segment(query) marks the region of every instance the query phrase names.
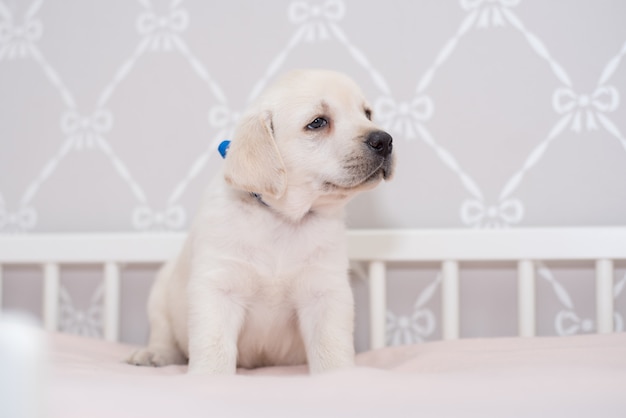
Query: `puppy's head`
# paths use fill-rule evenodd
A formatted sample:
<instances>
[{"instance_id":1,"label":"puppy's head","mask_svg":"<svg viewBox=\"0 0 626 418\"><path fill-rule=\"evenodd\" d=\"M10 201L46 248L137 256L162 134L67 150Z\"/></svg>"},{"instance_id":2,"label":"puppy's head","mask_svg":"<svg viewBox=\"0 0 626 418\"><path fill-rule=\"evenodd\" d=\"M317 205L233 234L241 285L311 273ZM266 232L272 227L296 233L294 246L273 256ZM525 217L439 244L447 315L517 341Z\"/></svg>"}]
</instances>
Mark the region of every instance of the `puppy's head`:
<instances>
[{"instance_id":1,"label":"puppy's head","mask_svg":"<svg viewBox=\"0 0 626 418\"><path fill-rule=\"evenodd\" d=\"M225 179L232 187L259 194L274 207L279 208L291 218L296 218L318 208L341 205L359 191L371 189L382 180L390 179L393 173L394 161L392 137L372 123L372 110L358 86L346 76L335 72L320 70L300 70L289 73L266 91L238 125L225 162Z\"/></svg>"}]
</instances>

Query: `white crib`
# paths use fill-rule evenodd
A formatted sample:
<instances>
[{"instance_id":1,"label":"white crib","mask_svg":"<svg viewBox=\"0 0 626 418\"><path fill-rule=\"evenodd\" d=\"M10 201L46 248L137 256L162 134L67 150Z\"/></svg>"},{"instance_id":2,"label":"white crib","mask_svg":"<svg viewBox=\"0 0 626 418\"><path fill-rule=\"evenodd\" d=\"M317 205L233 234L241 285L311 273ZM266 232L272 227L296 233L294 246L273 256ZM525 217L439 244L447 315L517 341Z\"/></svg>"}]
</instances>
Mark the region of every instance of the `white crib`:
<instances>
[{"instance_id":1,"label":"white crib","mask_svg":"<svg viewBox=\"0 0 626 418\"><path fill-rule=\"evenodd\" d=\"M614 274L626 261L626 227L488 230L351 230L347 234L350 261L357 276L365 277L369 288L370 350L356 354L356 366L306 379L306 366L281 366L238 371L238 375L225 377L186 375L186 364L156 368L135 367L121 361L135 348L119 341L123 266L147 263L157 264L173 256L182 244L184 233L138 234L43 234L0 236L0 292L2 288L2 266L39 264L43 271L43 322L47 331L21 328L7 320L0 322L0 415L11 415L12 407L31 412L33 405L43 405L30 416L120 418L141 416L170 417L183 412L187 417L222 416L431 416L444 417L475 416L486 417L585 416L622 417L626 408L626 333L613 333ZM596 334L559 337L460 338L460 280L471 279L472 275L463 276L464 269L490 262L517 267L518 335L526 337L536 334L535 274L543 261L566 261L583 260L587 268L595 264ZM387 276L395 276L390 270L403 264L431 269L434 262L440 264L442 342L385 347ZM102 265L104 280L104 340L57 333L61 287L61 269L73 265Z\"/></svg>"},{"instance_id":2,"label":"white crib","mask_svg":"<svg viewBox=\"0 0 626 418\"><path fill-rule=\"evenodd\" d=\"M596 264L595 289L597 332L610 333L613 329L613 290L615 261L626 260L626 227L580 228L533 228L498 230L469 230L447 229L417 230L350 230L347 236L350 261L367 277L370 297L370 349L376 349L385 346L386 282L386 271L388 263L407 262L441 262L442 326L443 340L459 339L459 270L462 263L481 261L509 261L517 264L518 278L518 335L523 336L535 336L535 261L585 260ZM0 309L2 301L2 265L37 264L43 268L43 321L46 330L54 331L58 329L60 269L64 264L102 264L104 276L104 338L110 341L119 340L120 308L120 268L122 264L160 263L176 254L184 238L182 233L101 233L97 234L37 234L0 236Z\"/></svg>"}]
</instances>

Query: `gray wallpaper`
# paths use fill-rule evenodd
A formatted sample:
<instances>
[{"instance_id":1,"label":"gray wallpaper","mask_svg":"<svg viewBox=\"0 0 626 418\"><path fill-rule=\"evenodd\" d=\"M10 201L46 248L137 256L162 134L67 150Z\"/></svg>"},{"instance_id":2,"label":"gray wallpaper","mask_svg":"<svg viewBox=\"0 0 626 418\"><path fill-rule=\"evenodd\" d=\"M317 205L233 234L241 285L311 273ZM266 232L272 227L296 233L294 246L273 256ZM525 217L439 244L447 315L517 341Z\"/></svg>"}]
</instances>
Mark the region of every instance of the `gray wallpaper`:
<instances>
[{"instance_id":1,"label":"gray wallpaper","mask_svg":"<svg viewBox=\"0 0 626 418\"><path fill-rule=\"evenodd\" d=\"M626 93L626 3L615 0L514 0L378 1L350 0L288 1L112 0L104 1L0 0L0 233L186 230L202 191L221 162L215 146L230 135L240 113L281 71L303 67L325 67L349 73L363 88L375 107L375 119L393 134L399 162L395 180L351 202L347 221L351 227L430 228L434 227L495 228L534 226L618 225L626 224L626 107L619 101ZM462 324L464 336L515 334L514 266L470 266L462 275ZM438 279L435 267L417 271L411 266L394 266L390 292L389 343L403 343L438 338ZM539 333L564 334L593 331L593 303L586 300L593 266L542 266L539 270ZM80 267L63 271L62 326L68 331L98 334L101 296L95 271ZM125 270L125 316L122 333L126 341L141 342L146 336L143 306L152 271L132 265ZM5 275L4 307L28 309L38 315L40 298L23 287L37 284L37 272L27 268L9 268ZM617 327L623 327L625 269L619 264L615 287ZM354 282L358 300L365 298L363 283ZM363 323L359 324L359 342L366 339Z\"/></svg>"}]
</instances>

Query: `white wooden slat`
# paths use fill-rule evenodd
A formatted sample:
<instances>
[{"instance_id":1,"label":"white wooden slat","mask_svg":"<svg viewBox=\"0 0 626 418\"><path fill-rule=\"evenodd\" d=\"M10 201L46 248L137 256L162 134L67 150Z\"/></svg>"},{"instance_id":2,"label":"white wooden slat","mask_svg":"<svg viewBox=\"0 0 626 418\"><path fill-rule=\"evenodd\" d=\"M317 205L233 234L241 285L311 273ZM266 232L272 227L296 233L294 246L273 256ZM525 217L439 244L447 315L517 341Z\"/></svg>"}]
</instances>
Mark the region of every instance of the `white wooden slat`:
<instances>
[{"instance_id":1,"label":"white wooden slat","mask_svg":"<svg viewBox=\"0 0 626 418\"><path fill-rule=\"evenodd\" d=\"M536 312L535 289L536 285L535 276L535 269L533 261L529 260L520 260L518 263L518 335L524 337L530 337L535 335L536 331Z\"/></svg>"},{"instance_id":2,"label":"white wooden slat","mask_svg":"<svg viewBox=\"0 0 626 418\"><path fill-rule=\"evenodd\" d=\"M626 255L626 227L622 226L609 227L535 228L518 228L486 230L462 229L383 230L352 230L348 232L348 247L349 257L353 260L362 261L372 259L384 261L433 261L438 262L443 260L472 261L515 261L523 259L536 260L569 260L624 259Z\"/></svg>"},{"instance_id":3,"label":"white wooden slat","mask_svg":"<svg viewBox=\"0 0 626 418\"><path fill-rule=\"evenodd\" d=\"M460 334L459 319L459 307L460 303L459 292L459 266L457 261L446 260L442 264L442 339L447 340L458 339Z\"/></svg>"},{"instance_id":4,"label":"white wooden slat","mask_svg":"<svg viewBox=\"0 0 626 418\"><path fill-rule=\"evenodd\" d=\"M29 234L6 236L0 235L0 263L25 264L43 263L50 262L62 264L80 263L85 264L100 264L110 259L120 263L160 263L173 257L180 251L186 235L182 233L160 233L148 234L126 233L78 233L76 234Z\"/></svg>"},{"instance_id":5,"label":"white wooden slat","mask_svg":"<svg viewBox=\"0 0 626 418\"><path fill-rule=\"evenodd\" d=\"M370 311L370 349L376 349L384 347L386 343L386 266L384 262L376 261L369 262L369 289Z\"/></svg>"},{"instance_id":6,"label":"white wooden slat","mask_svg":"<svg viewBox=\"0 0 626 418\"><path fill-rule=\"evenodd\" d=\"M104 338L109 341L119 341L120 308L120 269L119 264L112 262L107 262L104 266L104 315L103 320Z\"/></svg>"},{"instance_id":7,"label":"white wooden slat","mask_svg":"<svg viewBox=\"0 0 626 418\"><path fill-rule=\"evenodd\" d=\"M0 264L0 315L2 314L3 296L3 290L4 286L3 279L3 266L4 265Z\"/></svg>"},{"instance_id":8,"label":"white wooden slat","mask_svg":"<svg viewBox=\"0 0 626 418\"><path fill-rule=\"evenodd\" d=\"M469 261L511 261L523 259L538 260L571 260L626 259L626 226L610 227L536 228L515 228L499 230L442 229L422 230L351 230L347 232L349 258L354 261L437 261L446 260ZM124 263L162 262L176 255L185 239L185 233L162 233L148 234L126 233L101 233L97 234L32 234L0 236L0 263L98 263L108 260Z\"/></svg>"},{"instance_id":9,"label":"white wooden slat","mask_svg":"<svg viewBox=\"0 0 626 418\"><path fill-rule=\"evenodd\" d=\"M59 265L55 263L46 263L43 267L44 274L43 291L43 314L44 328L48 331L58 331L59 305L60 275Z\"/></svg>"},{"instance_id":10,"label":"white wooden slat","mask_svg":"<svg viewBox=\"0 0 626 418\"><path fill-rule=\"evenodd\" d=\"M613 302L614 270L613 261L608 259L601 259L596 261L596 311L597 333L612 333L614 328L613 321Z\"/></svg>"}]
</instances>

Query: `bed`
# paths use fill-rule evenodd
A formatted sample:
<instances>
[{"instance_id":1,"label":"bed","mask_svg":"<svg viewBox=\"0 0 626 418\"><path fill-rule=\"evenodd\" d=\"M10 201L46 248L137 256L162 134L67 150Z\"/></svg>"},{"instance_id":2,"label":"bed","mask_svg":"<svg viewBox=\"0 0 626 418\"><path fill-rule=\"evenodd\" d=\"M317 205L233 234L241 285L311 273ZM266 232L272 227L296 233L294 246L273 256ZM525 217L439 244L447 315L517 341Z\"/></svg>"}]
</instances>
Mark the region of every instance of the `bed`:
<instances>
[{"instance_id":1,"label":"bed","mask_svg":"<svg viewBox=\"0 0 626 418\"><path fill-rule=\"evenodd\" d=\"M151 234L55 234L0 236L0 290L2 289L2 265L37 264L43 268L43 330L6 318L0 322L0 417L72 417L271 416L275 417L316 416L534 417L539 416L580 417L626 417L626 334L614 331L614 272L617 264L626 260L626 227L605 227L597 228L527 228L503 230L354 230L347 232L349 255L355 272L367 282L369 293L369 348L358 354L356 368L309 377L305 366L239 370L236 376L225 377L187 376L185 366L138 368L120 361L135 347L119 342L121 265L161 262L175 254L185 236L175 233ZM386 347L385 330L387 271L390 264L405 263L440 263L442 341L391 347ZM595 275L596 334L561 337L536 336L536 264L539 260L580 261L594 265ZM459 309L460 273L466 264L476 262L512 262L517 268L518 337L462 339ZM104 288L103 340L58 333L58 302L61 267L82 263L102 264Z\"/></svg>"}]
</instances>

